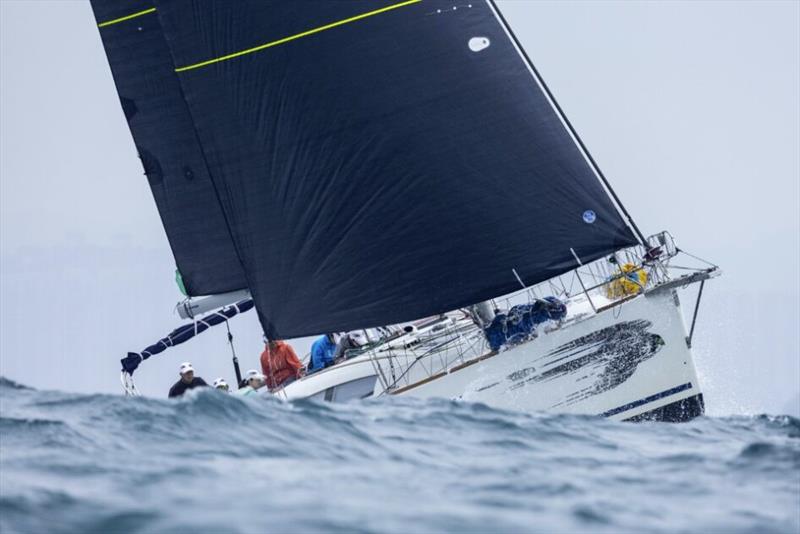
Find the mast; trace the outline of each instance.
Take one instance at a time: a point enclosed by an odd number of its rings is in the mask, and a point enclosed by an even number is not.
[[[497,6],[494,0],[486,0],[490,6],[529,68],[532,74],[552,104],[555,110],[573,137],[588,161],[592,169],[596,174],[614,201],[616,205],[627,221],[642,245],[646,247],[646,239],[625,207],[602,171],[587,148],[547,85]]]

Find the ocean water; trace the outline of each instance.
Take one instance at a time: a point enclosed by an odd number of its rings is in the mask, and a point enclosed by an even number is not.
[[[767,532],[800,532],[800,420],[787,416],[707,417],[683,424],[614,422],[595,417],[513,413],[471,403],[394,398],[335,404],[236,398],[209,390],[197,391],[175,401],[105,395],[87,395],[35,390],[0,378],[0,529],[1,533],[226,532]]]

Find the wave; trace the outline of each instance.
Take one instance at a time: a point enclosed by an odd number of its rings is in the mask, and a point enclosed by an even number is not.
[[[474,531],[585,530],[594,531],[796,531],[800,523],[796,507],[800,466],[800,420],[790,416],[703,417],[684,424],[615,422],[598,417],[510,412],[463,401],[382,398],[342,404],[236,397],[208,389],[196,390],[176,400],[38,391],[2,378],[3,402],[0,424],[0,530],[4,532],[63,531],[264,531]]]
[[[16,382],[10,379],[0,376],[0,389],[5,389],[28,390],[33,389],[29,387]]]

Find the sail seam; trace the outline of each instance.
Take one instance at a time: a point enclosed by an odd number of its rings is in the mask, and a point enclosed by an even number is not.
[[[155,7],[140,11],[135,13],[115,19],[100,23],[98,25],[99,28],[103,28],[112,25],[130,20],[156,11]]]
[[[421,2],[423,0],[407,0],[402,2],[331,23],[254,47],[226,55],[189,65],[176,68],[174,72],[184,72],[225,61],[260,51],[334,28],[340,26],[403,7]]]

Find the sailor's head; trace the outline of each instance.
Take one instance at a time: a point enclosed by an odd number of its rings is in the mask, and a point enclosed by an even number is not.
[[[213,381],[213,388],[227,392],[229,391],[229,386],[225,380],[225,379],[220,377]]]
[[[184,382],[189,383],[193,381],[194,375],[194,368],[190,362],[185,362],[180,365],[179,373],[181,377]]]
[[[245,379],[246,384],[254,389],[258,389],[264,386],[266,377],[261,373],[255,370],[248,370],[245,375]]]
[[[360,331],[354,331],[347,334],[350,341],[353,346],[358,347],[362,347],[367,344],[368,341],[364,333]]]

